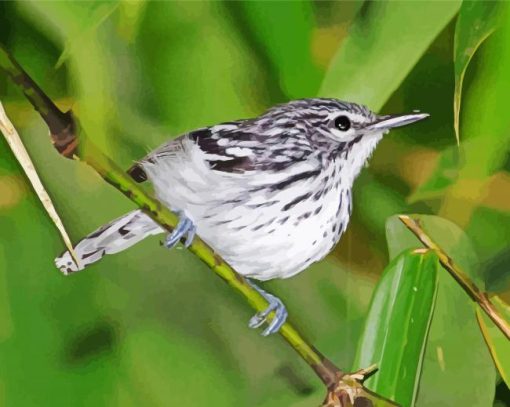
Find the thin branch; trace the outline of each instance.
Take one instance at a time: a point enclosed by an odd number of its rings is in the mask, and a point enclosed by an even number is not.
[[[25,95],[44,120],[49,128],[53,143],[56,149],[63,155],[68,158],[72,158],[77,145],[77,140],[73,126],[73,120],[70,112],[64,113],[60,110],[14,59],[1,45],[0,48],[0,69],[4,70],[12,81]]]
[[[507,338],[510,339],[510,327],[509,322],[504,319],[496,308],[492,303],[486,293],[482,292],[463,270],[453,261],[441,247],[437,245],[427,233],[422,228],[418,220],[412,218],[406,215],[400,215],[399,218],[410,231],[414,233],[417,238],[428,248],[434,250],[437,254],[442,265],[459,284],[463,289],[481,308]]]
[[[0,67],[22,91],[49,127],[52,141],[57,150],[67,158],[82,159],[95,169],[104,180],[120,191],[167,231],[171,232],[178,222],[178,218],[157,200],[142,189],[108,157],[95,146],[90,139],[86,139],[85,148],[80,149],[78,143],[78,135],[85,136],[71,112],[62,112],[4,48],[0,45]],[[328,389],[328,401],[333,395],[338,401],[337,407],[349,407],[355,400],[355,405],[376,406],[396,406],[398,405],[369,391],[362,386],[365,375],[374,371],[373,367],[366,371],[360,371],[351,376],[342,371],[310,344],[305,339],[290,322],[286,322],[278,332],[287,342],[315,372]],[[189,249],[234,289],[241,294],[256,311],[263,311],[269,304],[242,276],[237,273],[201,239],[197,235]]]

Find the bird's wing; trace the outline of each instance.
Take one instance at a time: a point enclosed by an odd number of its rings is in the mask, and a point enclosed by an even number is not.
[[[236,173],[241,174],[256,171],[280,171],[297,162],[305,160],[313,150],[305,136],[300,137],[296,134],[291,135],[288,131],[280,129],[269,132],[261,130],[249,120],[244,120],[235,122],[224,123],[214,126],[196,130],[163,144],[140,161],[154,162],[159,159],[170,159],[183,151],[185,143],[189,142],[198,147],[203,159],[210,165],[211,170],[226,173]],[[136,164],[128,171],[136,180],[143,181],[147,179],[142,167]]]

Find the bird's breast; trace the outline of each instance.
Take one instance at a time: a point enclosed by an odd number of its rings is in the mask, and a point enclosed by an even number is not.
[[[212,208],[209,215],[197,221],[198,234],[202,237],[241,274],[263,280],[289,277],[302,271],[309,265],[327,255],[338,241],[348,224],[350,208],[350,192],[342,183],[341,179],[335,175],[333,168],[298,179],[298,174],[291,174],[283,181],[284,185],[279,189],[268,187],[249,192],[244,195],[245,200],[240,199],[225,203],[219,208]]]
[[[160,177],[152,179],[159,198],[174,210],[182,211],[195,223],[198,235],[242,275],[264,280],[289,277],[302,271],[312,263],[321,259],[330,252],[347,226],[350,209],[350,188],[340,177],[341,169],[338,165],[319,166],[305,163],[274,174],[255,173],[243,176],[230,176],[198,167],[193,169],[176,165],[155,171],[148,170],[148,174],[158,173]]]

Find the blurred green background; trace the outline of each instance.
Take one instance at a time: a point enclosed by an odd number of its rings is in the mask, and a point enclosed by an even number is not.
[[[292,321],[339,367],[351,368],[373,289],[389,259],[384,227],[388,217],[400,213],[437,214],[456,223],[471,239],[468,258],[481,286],[510,300],[510,173],[506,68],[510,55],[505,29],[483,42],[468,65],[462,95],[460,148],[454,132],[455,44],[472,50],[470,38],[499,12],[493,7],[472,10],[460,1],[424,2],[314,1],[292,2],[155,2],[133,1],[99,2],[0,2],[0,40],[59,106],[75,110],[87,134],[124,168],[170,137],[198,127],[258,115],[271,105],[292,99],[319,95],[345,98],[386,114],[419,110],[432,114],[428,121],[392,132],[384,139],[355,185],[353,218],[348,231],[330,257],[294,278],[265,284],[285,301]],[[121,254],[108,257],[83,272],[64,278],[53,265],[53,258],[65,248],[2,137],[0,142],[0,405],[19,406],[65,405],[318,406],[325,390],[310,370],[279,337],[264,338],[246,326],[252,310],[193,255],[180,248],[169,252],[160,247],[160,236],[148,240]],[[102,181],[87,165],[62,159],[50,144],[45,125],[17,89],[0,74],[0,97],[20,134],[74,241],[106,222],[134,208],[129,201]],[[496,375],[473,315],[454,302],[435,312],[441,316],[441,328],[455,351],[442,355],[430,349],[431,362],[424,364],[424,377],[432,377],[437,364],[445,360],[452,374],[428,387],[429,394],[418,399],[418,406],[510,406],[510,391]],[[464,31],[456,14],[464,7]],[[459,394],[464,394],[470,402],[459,402]],[[456,238],[446,230],[443,239]]]

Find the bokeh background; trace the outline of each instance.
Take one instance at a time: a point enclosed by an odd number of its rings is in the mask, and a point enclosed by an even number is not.
[[[466,72],[461,120],[461,144],[458,148],[453,127],[454,37],[460,1],[428,2],[311,1],[301,2],[191,2],[177,1],[55,2],[0,2],[0,40],[60,107],[75,110],[88,135],[123,168],[165,140],[197,127],[258,115],[271,105],[300,97],[341,96],[388,114],[419,110],[432,114],[428,121],[393,132],[384,139],[354,187],[354,215],[348,231],[330,257],[294,278],[264,285],[284,300],[296,325],[324,353],[342,368],[351,368],[373,288],[388,261],[385,228],[387,218],[398,213],[438,214],[462,227],[471,240],[475,266],[488,290],[509,299],[510,185],[507,126],[489,126],[505,114],[506,98],[493,89],[502,72],[490,70],[503,60],[498,52],[506,47],[492,38],[482,44]],[[53,258],[65,248],[4,140],[0,137],[0,404],[11,406],[82,405],[297,406],[319,405],[325,391],[310,370],[279,337],[264,338],[246,326],[252,310],[193,255],[179,248],[169,252],[160,246],[161,237],[154,237],[121,254],[108,257],[83,272],[65,278],[53,267]],[[132,204],[85,165],[61,158],[49,142],[45,125],[19,92],[0,75],[0,97],[22,137],[74,241],[100,225],[132,209]],[[453,395],[484,381],[460,356],[453,362],[460,375],[472,376],[474,382],[438,385],[436,399],[420,405],[450,406]],[[465,406],[510,405],[510,394],[504,383],[492,373],[492,389],[479,388],[480,397]],[[482,351],[461,340],[465,323],[458,314],[443,325],[457,328],[459,353],[466,356]]]

